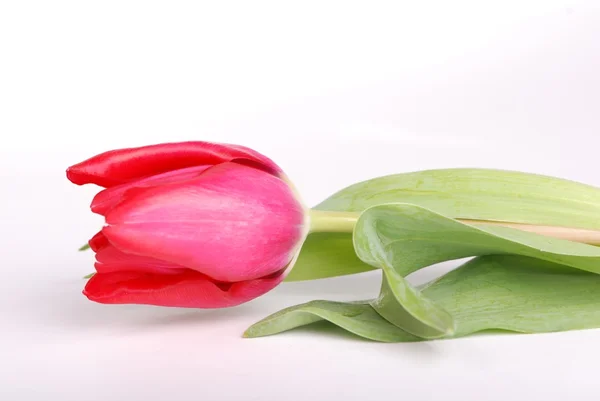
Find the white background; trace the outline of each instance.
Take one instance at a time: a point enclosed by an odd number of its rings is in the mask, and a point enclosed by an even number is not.
[[[314,282],[285,284],[263,297],[238,308],[212,311],[93,304],[82,295],[83,275],[92,271],[93,255],[74,251],[103,223],[87,209],[96,187],[75,187],[65,179],[65,167],[104,150],[162,142],[196,139],[244,144],[267,154],[282,166],[311,205],[351,182],[386,174],[438,167],[493,167],[549,174],[600,185],[598,154],[600,129],[600,4],[596,1],[515,1],[281,2],[25,1],[0,2],[0,273],[0,397],[9,400],[386,400],[525,400],[598,399],[599,330],[541,335],[490,335],[418,344],[382,344],[364,341],[335,330],[302,328],[279,336],[250,340],[239,337],[247,326],[278,309],[313,299],[361,299],[377,295],[379,279],[376,273]],[[428,279],[440,269],[422,273],[416,280]]]

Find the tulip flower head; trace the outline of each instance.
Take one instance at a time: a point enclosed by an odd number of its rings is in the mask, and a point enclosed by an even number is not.
[[[76,185],[95,184],[105,188],[93,198],[91,210],[105,217],[105,226],[88,242],[96,257],[96,273],[87,283],[83,292],[91,301],[110,304],[147,304],[165,306],[206,308],[230,307],[249,301],[267,292],[279,284],[290,270],[308,231],[306,211],[280,168],[271,160],[255,151],[241,146],[201,142],[182,142],[115,150],[100,154],[68,168],[66,177]]]

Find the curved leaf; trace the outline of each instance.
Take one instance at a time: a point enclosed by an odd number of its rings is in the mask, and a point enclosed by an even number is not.
[[[436,263],[468,257],[495,254],[514,254],[541,259],[600,274],[600,247],[548,237],[507,227],[486,224],[470,225],[447,217],[416,205],[399,203],[375,206],[362,213],[357,223],[354,233],[354,243],[356,252],[360,259],[373,266],[380,265],[380,255],[373,251],[374,243],[384,251],[386,260],[403,276]]]
[[[388,322],[412,335],[427,339],[447,337],[490,328],[498,328],[517,331],[542,331],[600,324],[600,320],[561,319],[549,308],[557,306],[557,302],[567,302],[567,306],[579,303],[600,307],[600,293],[595,292],[600,282],[600,248],[594,246],[557,239],[509,228],[483,224],[474,226],[446,217],[417,205],[399,203],[374,206],[364,211],[357,221],[353,238],[356,254],[364,263],[383,269],[381,295],[370,303],[371,308]],[[452,280],[458,273],[453,272],[424,290],[411,286],[404,277],[417,270],[443,261],[494,254],[477,262],[487,268],[474,269],[467,263],[460,280]],[[506,317],[487,313],[498,303],[498,288],[508,291],[503,298],[503,308],[510,307],[518,315],[511,315],[515,320],[493,320]],[[552,316],[552,318],[519,321],[518,317],[529,314],[533,316]],[[523,302],[526,295],[524,288],[536,296]],[[540,281],[535,281],[535,267],[539,268]],[[465,292],[472,297],[457,302],[456,298],[464,298]],[[489,265],[497,266],[497,271],[490,271]],[[537,324],[528,326],[533,320]],[[478,318],[473,321],[472,313]]]
[[[494,255],[478,257],[425,286],[419,287],[423,294],[453,315],[456,330],[452,338],[461,337],[477,332],[494,329],[526,333],[537,333],[596,328],[600,326],[600,275],[595,274],[532,258],[512,255]],[[421,339],[405,332],[383,319],[365,301],[359,305],[327,301],[314,301],[309,303],[288,308],[274,314],[253,325],[246,333],[246,337],[256,337],[275,334],[320,320],[326,320],[359,336],[378,341],[394,342],[417,341]],[[356,317],[352,313],[360,312]]]
[[[466,169],[462,168],[420,171],[379,177],[352,185],[339,191],[314,208],[320,210],[351,212],[361,212],[370,207],[390,203],[409,203],[419,205],[451,218],[557,226],[587,229],[600,229],[600,188],[553,177],[510,171],[483,169]],[[370,270],[369,265],[352,260],[350,264],[343,255],[348,247],[349,242],[342,244],[341,240],[332,241],[333,246],[329,246],[327,234],[316,238],[312,233],[301,251],[299,259],[287,281],[305,280],[351,274]],[[314,252],[325,256],[327,248],[332,250],[325,265],[310,255]],[[350,242],[350,234],[341,234],[339,238],[344,238]]]
[[[382,285],[379,297],[369,303],[373,309],[387,321],[409,333],[425,339],[434,339],[452,335],[455,330],[455,324],[451,315],[444,309],[415,288],[391,267],[387,266],[383,268]]]
[[[356,335],[372,340],[384,342],[398,342],[421,341],[419,337],[413,336],[386,321],[379,315],[366,302],[346,303],[328,301],[312,301],[304,304],[287,308],[268,317],[253,325],[244,333],[244,337],[260,337],[275,334],[322,320],[326,320]]]
[[[372,303],[373,308],[388,321],[410,333],[425,338],[436,338],[452,334],[454,330],[453,320],[448,312],[414,288],[401,277],[422,268],[439,262],[467,257],[496,254],[511,254],[533,257],[593,272],[600,273],[600,248],[588,245],[551,238],[510,228],[488,225],[472,226],[449,218],[412,204],[389,204],[371,207],[361,214],[354,231],[354,245],[358,257],[366,263],[383,269],[383,283],[379,298]]]
[[[317,279],[364,272],[375,268],[364,263],[357,257],[353,247],[352,233],[336,233],[318,232],[309,234],[305,242],[302,247],[300,254],[293,268],[284,281],[297,281]]]
[[[362,214],[355,227],[353,239],[356,252],[360,259],[371,265],[382,269],[382,285],[379,297],[370,303],[373,309],[391,323],[416,336],[424,338],[438,338],[453,334],[454,330],[454,323],[450,314],[422,294],[402,277],[403,270],[402,265],[397,268],[393,265],[394,259],[390,257],[390,252],[387,248],[387,241],[381,238],[381,223],[380,218],[390,217],[380,214],[388,208],[378,206],[369,209]],[[389,224],[395,227],[396,221],[392,215]],[[399,224],[400,233],[404,233],[403,226]],[[396,239],[398,233],[389,233]],[[401,260],[403,256],[399,255],[397,259]]]
[[[591,229],[600,229],[600,189],[595,187],[567,180],[546,176],[510,171],[483,169],[440,169],[384,176],[355,184],[339,191],[314,208],[319,210],[359,212],[376,205],[398,202],[416,204],[452,218],[497,221]]]

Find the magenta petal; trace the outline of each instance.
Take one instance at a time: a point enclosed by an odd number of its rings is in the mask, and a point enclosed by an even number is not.
[[[187,270],[183,267],[171,263],[148,257],[127,254],[117,249],[112,245],[108,245],[99,250],[96,254],[96,259],[95,268],[98,273],[109,273],[125,271],[130,271],[169,275],[174,274],[179,274]]]
[[[114,150],[102,153],[72,166],[67,169],[67,178],[72,182],[79,185],[93,183],[107,188],[170,171],[191,167],[205,165],[214,165],[239,159],[252,161],[258,163],[273,174],[279,175],[282,171],[274,162],[265,156],[251,149],[242,146],[198,141],[191,142],[168,143],[139,147]]]
[[[101,230],[100,232],[96,233],[88,242],[88,244],[93,251],[96,252],[105,247],[110,245],[108,240],[102,232]]]
[[[162,185],[186,180],[196,177],[211,166],[209,165],[202,165],[168,172],[119,185],[108,188],[98,193],[94,198],[91,205],[92,211],[101,215],[105,215],[108,211],[121,201],[126,192],[134,188],[145,188],[158,185]]]
[[[221,308],[235,306],[249,301],[269,291],[279,284],[285,277],[281,274],[275,277],[239,282],[226,285],[219,285],[200,273],[188,270],[179,274],[173,275],[148,274],[136,272],[128,272],[100,273],[95,275],[88,281],[83,293],[92,301],[108,304],[145,304],[170,307],[208,308]]]
[[[120,203],[106,215],[107,225],[103,231],[111,243],[126,253],[146,256],[166,261],[198,271],[220,281],[231,282],[255,279],[274,273],[288,264],[304,237],[304,210],[286,183],[274,176],[253,168],[233,163],[225,163],[207,170],[197,178],[165,186],[146,189]]]

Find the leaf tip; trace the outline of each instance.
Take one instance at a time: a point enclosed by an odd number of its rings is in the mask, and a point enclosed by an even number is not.
[[[256,336],[253,333],[252,326],[242,333],[242,338],[253,338]]]

